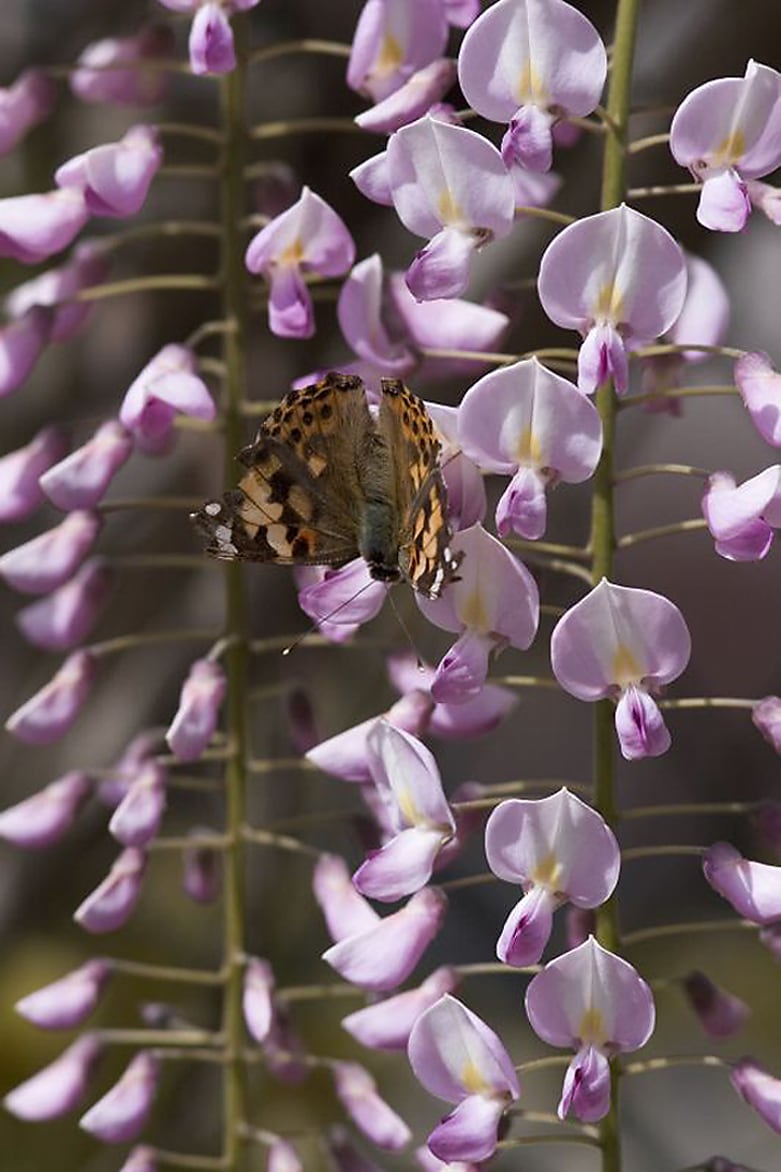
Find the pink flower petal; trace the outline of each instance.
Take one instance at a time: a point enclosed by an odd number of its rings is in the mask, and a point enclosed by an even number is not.
[[[59,427],[49,426],[38,432],[27,445],[0,457],[0,522],[20,520],[32,513],[45,498],[39,484],[39,478],[66,453],[67,445],[64,432]]]
[[[92,508],[99,503],[115,475],[129,458],[133,450],[133,441],[131,435],[118,421],[110,420],[99,427],[92,438],[43,474],[40,483],[42,488],[51,501],[59,508],[67,511]]]
[[[60,738],[76,720],[91,690],[96,670],[96,660],[88,651],[74,651],[64,662],[49,682],[22,705],[7,719],[5,726],[14,736],[28,744],[48,744]]]
[[[92,782],[87,774],[72,770],[28,798],[0,812],[0,838],[26,849],[46,848],[60,840],[70,829],[79,811],[92,791]]]
[[[8,1111],[19,1119],[38,1122],[54,1119],[74,1110],[85,1096],[97,1061],[103,1052],[103,1044],[97,1035],[87,1033],[78,1038],[57,1059],[8,1093],[2,1103]]]
[[[709,885],[731,904],[738,914],[756,924],[767,925],[781,918],[781,867],[748,860],[742,857],[738,851],[728,843],[720,842],[708,848],[703,859],[703,872]]]
[[[210,0],[196,8],[188,43],[191,70],[195,75],[214,74],[219,75],[231,72],[235,68],[236,62],[233,34],[227,12],[217,0]]]
[[[126,848],[118,857],[104,880],[81,904],[74,914],[75,921],[92,934],[102,934],[111,932],[122,926],[132,914],[140,896],[142,882],[146,864],[146,857],[143,852],[135,848]]]
[[[458,976],[453,970],[444,967],[436,970],[418,987],[375,1002],[342,1018],[342,1026],[347,1032],[364,1046],[384,1050],[403,1050],[407,1047],[410,1031],[421,1013],[435,1003],[446,993],[452,992],[458,984]]]
[[[111,961],[95,959],[87,962],[58,980],[22,998],[14,1007],[17,1013],[31,1023],[43,1029],[71,1029],[83,1022],[96,1008],[106,984],[114,970]]]
[[[0,576],[14,589],[31,594],[45,594],[56,589],[69,579],[81,563],[97,537],[101,527],[101,520],[96,514],[84,511],[75,511],[67,516],[60,524],[0,557]]]
[[[671,738],[659,708],[651,696],[641,688],[629,686],[623,693],[617,705],[615,713],[615,725],[622,754],[626,760],[635,760],[662,755],[670,748]]]
[[[93,629],[113,584],[113,574],[102,559],[92,558],[83,564],[74,576],[50,594],[18,611],[15,617],[16,625],[29,643],[46,650],[65,651],[81,644]]]
[[[116,1084],[83,1115],[79,1122],[80,1127],[105,1143],[126,1143],[136,1138],[145,1125],[153,1105],[160,1073],[160,1060],[152,1054],[141,1050],[132,1060]]]

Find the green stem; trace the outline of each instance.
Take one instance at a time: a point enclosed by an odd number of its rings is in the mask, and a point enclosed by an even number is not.
[[[607,103],[606,131],[602,181],[601,211],[618,207],[626,197],[627,146],[633,59],[639,13],[639,0],[617,0],[615,33]],[[591,537],[593,585],[612,574],[615,545],[615,520],[613,496],[616,401],[612,381],[598,388],[597,405],[603,424],[603,452],[595,475]],[[613,705],[606,699],[595,704],[593,755],[594,783],[594,804],[609,824],[615,824],[618,815],[615,791]],[[619,1120],[619,1073],[616,1062],[611,1060],[611,1106],[599,1127],[604,1172],[621,1172],[621,1142]],[[597,911],[597,938],[608,950],[617,951],[620,940],[617,899],[615,895]]]
[[[239,1172],[242,1144],[241,1128],[247,1119],[247,1089],[243,1055],[242,987],[245,949],[244,932],[245,844],[243,835],[248,749],[246,718],[247,668],[247,628],[243,578],[238,561],[225,563],[227,606],[225,631],[230,643],[224,659],[228,680],[227,703],[227,734],[230,751],[225,774],[227,850],[225,856],[223,963],[227,976],[223,1000],[222,1029],[226,1046],[223,1130],[223,1154],[227,1170]],[[242,442],[241,404],[246,395],[245,362],[245,277],[242,260],[244,247],[240,224],[246,212],[243,173],[245,164],[246,142],[244,105],[247,53],[247,18],[237,14],[233,22],[238,66],[219,81],[222,131],[225,147],[220,185],[222,303],[220,317],[232,327],[223,336],[222,356],[225,363],[225,467],[228,480],[234,476],[234,457]]]

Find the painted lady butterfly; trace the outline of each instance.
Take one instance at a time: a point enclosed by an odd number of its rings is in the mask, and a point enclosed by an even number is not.
[[[377,418],[370,412],[360,378],[332,373],[313,386],[289,392],[261,427],[254,442],[240,452],[237,459],[247,469],[236,490],[204,505],[192,518],[211,540],[207,552],[219,558],[281,563],[341,565],[362,555],[373,578],[387,583],[405,579],[421,594],[434,600],[455,577],[460,558],[449,549],[450,532],[446,515],[446,493],[438,463],[440,445],[423,402],[397,380],[382,379],[382,398]]]

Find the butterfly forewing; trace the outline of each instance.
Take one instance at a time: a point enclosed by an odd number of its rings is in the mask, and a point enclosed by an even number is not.
[[[207,551],[216,557],[264,562],[340,565],[364,553],[373,577],[386,581],[403,575],[417,591],[434,598],[454,576],[457,563],[449,551],[445,488],[438,467],[439,444],[424,404],[397,380],[383,380],[379,419],[372,418],[360,378],[331,373],[319,384],[290,392],[262,425],[254,442],[238,454],[245,471],[236,490],[206,504],[193,518],[210,539]]]

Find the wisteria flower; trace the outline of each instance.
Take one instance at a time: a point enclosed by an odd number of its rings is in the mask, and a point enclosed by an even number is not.
[[[409,77],[443,55],[447,39],[447,23],[441,0],[396,0],[390,4],[385,0],[367,0],[361,12],[353,39],[347,70],[347,84],[354,90],[371,98],[376,104],[400,88]]]
[[[117,841],[128,847],[144,847],[157,836],[166,806],[166,771],[159,762],[150,757],[141,767],[113,814],[109,823],[109,831]]]
[[[736,361],[734,371],[736,385],[739,393],[755,427],[765,441],[775,447],[781,447],[781,374],[775,371],[767,355],[762,352],[745,354]]]
[[[79,1127],[106,1143],[125,1143],[135,1139],[145,1124],[153,1105],[160,1074],[160,1060],[149,1052],[141,1051],[131,1061],[120,1078],[105,1095],[94,1104],[79,1121]]]
[[[519,1098],[520,1090],[513,1064],[500,1039],[480,1018],[454,997],[446,995],[419,1017],[410,1034],[408,1053],[413,1072],[425,1088],[433,1094],[458,1106],[428,1135],[428,1146],[437,1157],[447,1163],[454,1161],[479,1161],[491,1158],[496,1148],[499,1122],[508,1105]]]
[[[64,455],[67,449],[65,434],[58,426],[47,426],[37,433],[27,445],[0,457],[0,522],[14,521],[23,519],[32,513],[44,499],[44,494],[39,484],[39,478]]]
[[[100,532],[101,520],[95,513],[79,510],[71,513],[58,525],[0,557],[0,575],[13,589],[30,594],[44,594],[56,589],[68,580],[83,561]]]
[[[431,1006],[445,994],[453,992],[459,981],[458,974],[452,969],[442,966],[434,972],[417,987],[374,1002],[342,1019],[342,1027],[358,1041],[369,1048],[394,1051],[406,1049],[412,1027],[423,1011]]]
[[[431,700],[417,689],[411,689],[385,713],[374,717],[321,742],[307,751],[306,757],[312,764],[328,773],[347,781],[363,783],[373,781],[368,743],[369,735],[383,718],[393,725],[415,736],[419,735],[425,730],[432,707]]]
[[[70,771],[33,795],[0,812],[0,837],[24,849],[35,849],[46,848],[57,842],[69,831],[81,809],[92,791],[92,782],[88,775],[80,771]]]
[[[424,731],[444,739],[458,740],[482,736],[493,730],[517,704],[517,694],[507,688],[487,683],[477,695],[470,700],[452,704],[434,703],[430,711]],[[404,695],[422,691],[430,693],[436,674],[435,668],[420,663],[411,652],[401,651],[391,655],[388,660],[388,672],[392,685]]]
[[[323,959],[346,980],[367,989],[386,991],[395,988],[410,975],[428,946],[441,928],[446,911],[447,901],[443,892],[435,888],[425,888],[415,894],[404,907],[383,919],[376,915],[367,903],[366,910],[375,918],[365,927],[366,919],[355,932],[342,937],[323,954]]]
[[[739,1031],[747,1021],[750,1011],[745,1002],[716,985],[702,972],[695,970],[688,973],[681,982],[686,998],[708,1036],[716,1038],[729,1037]]]
[[[596,468],[602,449],[602,426],[597,410],[572,383],[546,369],[534,357],[488,373],[470,388],[463,399],[458,414],[459,437],[466,453],[484,470],[513,476],[496,509],[497,531],[502,537],[513,531],[532,541],[544,535],[547,515],[546,490],[561,481],[577,484],[589,478]]]
[[[444,794],[435,758],[421,741],[384,720],[379,720],[367,738],[371,773],[390,814],[395,834],[380,850],[372,853],[355,873],[354,882],[359,891],[371,898],[392,901],[419,890],[429,880],[439,851],[455,836],[456,824]]]
[[[118,421],[110,420],[100,426],[90,440],[47,470],[41,477],[40,484],[47,497],[59,508],[68,511],[78,509],[90,509],[99,503],[115,475],[132,454],[134,444],[132,436]]]
[[[236,59],[234,39],[229,17],[234,12],[248,10],[255,6],[260,0],[159,0],[164,6],[174,11],[193,14],[188,43],[191,70],[195,75],[214,74],[218,75],[231,72],[236,67]]]
[[[698,222],[711,229],[736,233],[744,227],[750,213],[750,202],[745,181],[759,178],[775,170],[781,162],[781,77],[776,70],[750,60],[743,78],[721,78],[708,82],[691,92],[677,110],[671,125],[670,149],[677,162],[690,170],[703,185],[697,212]]]
[[[781,1134],[781,1079],[772,1075],[751,1058],[746,1057],[735,1063],[730,1074],[730,1080],[735,1090],[759,1115],[768,1126],[778,1134]]]
[[[98,958],[88,961],[65,976],[19,1000],[14,1007],[17,1013],[31,1023],[43,1029],[71,1029],[80,1024],[93,1012],[114,969],[111,961]]]
[[[777,752],[781,753],[781,698],[774,696],[768,696],[759,701],[752,709],[752,722]]]
[[[550,962],[529,984],[524,1001],[531,1026],[540,1038],[551,1045],[564,1048],[573,1047],[576,1053],[567,1070],[557,1114],[564,1120],[571,1110],[581,1122],[594,1122],[604,1117],[610,1106],[610,1057],[642,1047],[653,1032],[655,1021],[654,1001],[649,987],[628,962],[604,948],[591,936],[584,944]]]
[[[433,600],[417,597],[418,605],[429,620],[443,629],[460,633],[458,640],[441,660],[430,693],[438,703],[452,704],[474,699],[485,685],[491,653],[497,653],[508,645],[527,650],[536,635],[539,615],[539,597],[536,583],[524,566],[502,544],[478,525],[455,534],[452,544],[453,553],[463,553],[458,579],[448,585],[440,599]]]
[[[14,622],[29,643],[46,650],[61,651],[70,650],[83,642],[92,630],[109,595],[114,579],[113,573],[102,558],[89,558],[74,576],[53,592],[17,612]]]
[[[224,670],[220,664],[210,659],[199,659],[194,662],[183,685],[178,709],[166,734],[166,740],[172,752],[179,760],[186,761],[196,760],[207,746],[217,727],[219,711],[227,689],[227,678]]]
[[[504,963],[519,967],[539,962],[551,932],[553,912],[567,900],[579,907],[596,907],[603,903],[615,889],[620,869],[620,850],[613,833],[599,814],[566,788],[546,798],[535,800],[510,799],[498,805],[488,819],[485,836],[486,856],[492,871],[503,880],[521,885],[525,895],[510,913],[497,943],[497,955]]]
[[[622,754],[628,760],[660,755],[670,747],[670,735],[653,696],[664,685],[677,678],[688,664],[691,647],[690,635],[682,614],[672,602],[654,592],[614,585],[604,579],[560,619],[551,637],[551,660],[554,673],[562,687],[577,698],[591,702],[608,697],[617,699],[615,723]]]
[[[87,1033],[76,1039],[56,1060],[8,1093],[2,1103],[10,1113],[21,1119],[38,1122],[54,1119],[70,1112],[78,1106],[86,1095],[96,1065],[104,1050],[104,1046],[97,1034]]]
[[[330,1065],[336,1093],[349,1116],[358,1128],[377,1146],[386,1150],[397,1151],[405,1147],[411,1138],[410,1129],[400,1117],[378,1094],[375,1081],[365,1068],[354,1062],[331,1061]]]
[[[716,551],[723,558],[734,561],[754,561],[764,559],[773,543],[774,530],[781,526],[781,465],[773,465],[738,486],[733,476],[725,472],[714,473],[709,477],[707,489],[702,501],[702,509],[710,532],[714,538]]]
[[[74,652],[67,658],[48,683],[11,714],[5,725],[6,729],[19,739],[28,744],[48,744],[60,738],[76,720],[91,690],[96,671],[96,659],[89,651],[80,650]]]
[[[59,167],[54,178],[59,187],[81,191],[92,216],[124,217],[136,214],[143,206],[151,183],[163,160],[163,154],[157,130],[152,126],[139,125],[129,129],[119,142],[97,146],[75,157]]]
[[[468,528],[484,520],[487,504],[484,478],[478,465],[464,450],[459,432],[459,408],[428,402],[426,406],[440,442],[440,468],[447,492],[448,520],[452,531],[456,531]]]
[[[138,848],[126,848],[118,857],[104,880],[80,905],[74,914],[75,921],[92,934],[102,934],[114,931],[123,925],[131,916],[140,897],[146,862],[146,855]]]
[[[351,234],[341,217],[318,195],[305,186],[297,202],[273,219],[254,236],[246,252],[245,263],[251,274],[263,274],[269,284],[269,329],[280,337],[307,338],[314,335],[315,327],[312,299],[305,282],[305,274],[315,274],[322,277],[339,277],[349,270],[354,261],[355,247]]]
[[[703,859],[703,871],[708,884],[731,904],[738,914],[756,924],[765,926],[781,919],[781,867],[746,859],[731,845],[725,842],[718,842],[708,848]]]
[[[56,103],[56,86],[52,79],[37,70],[26,70],[11,86],[0,88],[0,155],[6,155],[24,138],[28,131],[48,117]]]
[[[417,71],[396,90],[370,109],[356,116],[355,121],[362,129],[373,132],[389,134],[426,114],[433,105],[441,100],[456,80],[456,63],[446,58],[439,58]]]
[[[502,155],[508,167],[518,165],[537,171],[548,171],[552,161],[552,128],[556,121],[567,116],[584,117],[592,112],[599,101],[608,68],[605,48],[595,28],[583,14],[563,0],[499,0],[483,12],[466,32],[459,55],[459,80],[467,101],[478,113],[491,120],[509,124],[502,142]]]
[[[363,624],[371,620],[380,612],[387,596],[389,584],[372,579],[367,563],[361,556],[337,568],[328,566],[296,566],[296,577],[299,584],[298,601],[302,610],[316,625],[323,636],[337,643],[348,641]]]
[[[581,219],[563,229],[547,248],[541,260],[537,291],[546,314],[559,326],[580,331],[584,338],[578,357],[578,387],[589,395],[609,378],[613,379],[617,394],[624,394],[628,386],[628,347],[656,338],[669,329],[680,315],[686,292],[686,265],[681,248],[664,228],[653,220],[623,204],[617,208]]]
[[[388,172],[394,206],[404,226],[417,235],[428,238],[430,243],[417,255],[407,272],[407,285],[418,300],[459,297],[468,284],[470,260],[475,250],[510,233],[514,217],[515,197],[512,183],[497,149],[474,131],[427,116],[396,131],[388,143]]]
[[[87,45],[78,56],[75,70],[70,74],[69,83],[72,92],[83,101],[91,103],[108,103],[120,105],[149,106],[158,103],[163,98],[169,78],[164,70],[145,67],[144,60],[150,58],[164,58],[173,51],[173,33],[166,25],[149,25],[140,29],[138,33],[125,38],[105,38]]]
[[[24,263],[36,264],[49,258],[69,245],[89,219],[89,209],[80,189],[66,188],[47,192],[0,199],[0,256],[13,258]]]
[[[45,349],[51,337],[54,315],[50,309],[40,306],[32,306],[18,318],[0,327],[0,399],[12,393],[25,383]]]
[[[51,307],[54,311],[51,319],[48,338],[49,342],[63,342],[74,336],[87,322],[94,307],[89,301],[77,301],[76,295],[84,288],[100,284],[107,275],[110,265],[108,254],[98,240],[87,240],[78,244],[65,265],[50,269],[12,289],[5,300],[5,308],[11,317],[19,318],[34,306]]]
[[[213,421],[216,415],[216,406],[205,384],[196,374],[197,361],[193,352],[185,346],[169,343],[161,349],[142,370],[126,392],[119,413],[119,421],[132,436],[139,447],[148,454],[162,454],[168,450],[173,440],[175,416],[181,414],[208,422]]]

